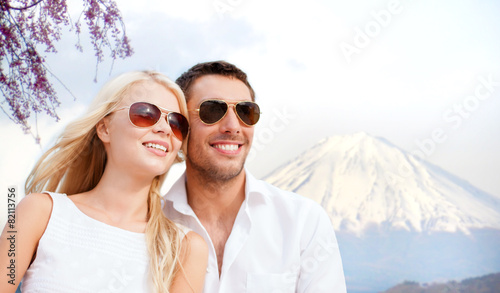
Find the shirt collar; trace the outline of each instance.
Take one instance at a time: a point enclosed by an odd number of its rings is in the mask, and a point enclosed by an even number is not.
[[[172,186],[164,197],[166,201],[172,202],[174,209],[184,214],[194,214],[194,213],[189,205],[187,200],[186,181],[186,175],[185,171],[179,178]]]
[[[246,179],[245,184],[245,201],[247,201],[250,206],[267,203],[270,200],[269,195],[269,188],[265,182],[257,179],[245,168]]]
[[[246,178],[245,183],[245,200],[243,204],[247,207],[261,204],[265,204],[270,201],[269,195],[269,186],[264,182],[257,179],[245,168],[244,170]],[[189,215],[194,214],[194,213],[189,205],[187,200],[186,181],[186,174],[185,171],[176,182],[172,186],[165,196],[165,200],[173,203],[173,207],[178,211],[184,214]]]

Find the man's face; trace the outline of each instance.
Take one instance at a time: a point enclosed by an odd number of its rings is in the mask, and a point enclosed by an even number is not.
[[[241,101],[251,101],[251,96],[248,87],[240,80],[219,75],[207,75],[199,78],[194,82],[190,91],[190,98],[187,104],[189,110],[198,109],[202,101],[215,99],[224,100],[230,105],[224,118],[212,125],[207,125],[201,121],[197,111],[190,111],[190,133],[188,141],[188,149],[186,161],[186,168],[195,170],[207,177],[220,181],[227,181],[241,173],[253,139],[254,127],[243,124],[236,115],[234,108],[231,104]]]

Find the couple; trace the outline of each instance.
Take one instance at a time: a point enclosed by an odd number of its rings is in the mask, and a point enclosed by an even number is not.
[[[20,202],[16,212],[16,285],[23,276],[22,292],[260,292],[346,292],[345,284],[338,247],[330,220],[319,205],[298,195],[280,190],[253,177],[243,167],[253,139],[254,127],[260,116],[254,93],[243,71],[228,62],[218,61],[195,65],[177,79],[177,85],[161,74],[153,72],[134,72],[121,75],[106,84],[91,105],[87,114],[67,127],[53,148],[43,155],[28,178],[26,186],[27,193],[32,193]],[[7,258],[9,245],[5,228],[0,241],[0,292],[14,292],[16,287],[8,283],[11,258]],[[168,170],[173,163],[181,160],[177,152],[182,149],[186,159],[186,171],[162,199],[159,190]]]

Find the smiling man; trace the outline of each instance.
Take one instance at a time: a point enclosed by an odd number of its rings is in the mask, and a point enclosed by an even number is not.
[[[324,210],[310,199],[278,189],[267,183],[256,179],[243,167],[252,143],[255,125],[260,118],[260,110],[255,101],[255,94],[247,79],[246,74],[233,65],[223,61],[197,64],[179,77],[176,81],[185,92],[190,118],[190,127],[186,156],[186,171],[165,196],[164,211],[168,217],[190,228],[204,237],[209,246],[209,260],[204,289],[205,293],[221,292],[225,293],[246,292],[272,293],[285,292],[346,292],[345,282],[339,250],[331,222]]]

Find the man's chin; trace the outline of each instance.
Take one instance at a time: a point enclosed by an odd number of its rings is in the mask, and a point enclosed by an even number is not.
[[[240,164],[236,166],[229,166],[220,167],[214,166],[210,169],[212,169],[212,178],[219,181],[229,181],[240,175],[243,170],[243,164]]]
[[[240,175],[244,168],[244,161],[237,161],[227,162],[215,161],[211,162],[207,161],[199,163],[195,162],[188,156],[186,160],[187,168],[191,168],[199,174],[204,177],[208,180],[213,181],[229,181],[236,177]]]

